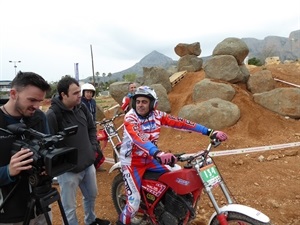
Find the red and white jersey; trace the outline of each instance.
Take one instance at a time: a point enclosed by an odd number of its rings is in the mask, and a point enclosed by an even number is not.
[[[209,129],[204,126],[179,117],[173,116],[164,112],[158,110],[154,110],[145,118],[137,115],[134,109],[132,109],[124,116],[124,130],[123,139],[120,152],[120,160],[122,165],[134,165],[138,166],[146,163],[151,160],[154,153],[159,150],[156,145],[157,141],[158,141],[161,129],[162,126],[171,127],[182,130],[198,132],[207,135]]]

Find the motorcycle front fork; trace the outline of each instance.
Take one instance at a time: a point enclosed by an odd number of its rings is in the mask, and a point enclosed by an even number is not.
[[[217,201],[214,196],[212,190],[212,188],[205,188],[205,192],[206,192],[209,198],[212,203],[217,214],[218,222],[219,220],[220,225],[227,225],[227,216],[223,213],[221,211]],[[226,199],[228,204],[230,204],[234,203],[224,182],[222,180],[219,184],[220,187]]]

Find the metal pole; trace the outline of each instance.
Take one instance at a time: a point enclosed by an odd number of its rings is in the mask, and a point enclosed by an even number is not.
[[[90,45],[91,53],[92,66],[93,80],[93,84],[95,87],[95,79],[94,66],[93,56],[92,45]]]

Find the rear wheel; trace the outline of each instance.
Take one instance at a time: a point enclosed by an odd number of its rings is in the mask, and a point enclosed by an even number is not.
[[[113,203],[116,210],[118,214],[120,214],[126,204],[126,196],[125,187],[123,179],[122,173],[118,173],[114,178],[112,184],[111,192],[112,196]]]
[[[253,218],[247,216],[243,214],[237,212],[233,212],[229,211],[227,215],[227,221],[228,225],[272,225],[271,222],[269,222],[265,223],[257,220]],[[212,220],[210,224],[211,225],[218,225],[220,224],[217,218],[217,214]]]

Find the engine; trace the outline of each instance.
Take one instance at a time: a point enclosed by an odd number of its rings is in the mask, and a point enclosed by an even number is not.
[[[176,194],[171,190],[169,190],[165,195],[163,200],[159,202],[154,211],[155,214],[157,219],[158,220],[160,225],[167,225],[182,224],[179,222],[182,222],[185,218],[189,210],[195,211],[194,210],[192,206],[193,198],[191,194],[180,196]],[[196,213],[192,212],[190,213],[193,215]]]

